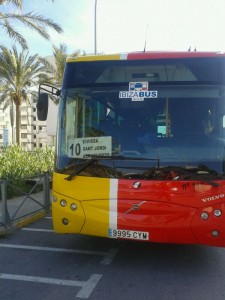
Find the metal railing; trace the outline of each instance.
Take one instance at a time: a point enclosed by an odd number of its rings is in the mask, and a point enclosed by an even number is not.
[[[41,212],[46,214],[50,209],[50,174],[47,172],[34,177],[24,178],[17,180],[12,180],[0,179],[1,196],[0,207],[0,231],[6,232],[17,225],[22,220],[26,219],[41,213]]]

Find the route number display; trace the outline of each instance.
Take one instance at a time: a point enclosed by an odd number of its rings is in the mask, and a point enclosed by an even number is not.
[[[112,154],[112,137],[110,136],[106,136],[102,137],[98,137],[78,138],[74,138],[76,139],[69,138],[68,149],[68,156],[71,157],[82,158],[86,158],[96,156],[111,156]]]

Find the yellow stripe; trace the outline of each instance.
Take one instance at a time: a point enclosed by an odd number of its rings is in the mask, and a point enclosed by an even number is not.
[[[111,60],[120,60],[121,56],[120,54],[110,54],[108,55],[96,55],[80,56],[76,58],[74,58],[68,57],[66,61],[68,62],[72,62],[89,61],[94,61]]]
[[[55,202],[52,203],[52,209],[54,228],[56,232],[67,233],[81,233],[86,234],[106,237],[108,236],[109,220],[109,203],[110,183],[110,179],[106,178],[98,178],[82,176],[76,176],[70,181],[64,180],[68,175],[54,173],[53,180],[53,195]],[[63,198],[68,204],[64,207],[60,206],[60,202]],[[72,211],[70,206],[74,202],[77,206],[77,210]],[[68,219],[69,223],[65,226],[62,221],[64,219]]]

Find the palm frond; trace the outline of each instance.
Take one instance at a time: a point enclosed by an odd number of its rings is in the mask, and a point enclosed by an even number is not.
[[[28,48],[27,43],[24,37],[8,22],[7,18],[1,18],[1,14],[0,13],[0,18],[1,22],[0,23],[0,27],[1,27],[5,30],[9,37],[20,44],[21,44],[22,47],[27,49]]]
[[[28,12],[30,13],[22,14],[16,14],[10,13],[5,15],[5,19],[14,19],[35,30],[39,32],[39,29],[43,29],[46,33],[46,29],[43,27],[49,27],[53,29],[59,33],[62,33],[63,31],[61,27],[61,26],[54,22],[50,19],[44,17],[44,16],[36,14],[32,12]]]
[[[20,13],[4,13],[0,12],[0,27],[8,34],[10,38],[14,39],[14,41],[18,42],[22,47],[28,49],[26,40],[13,25],[14,22],[19,22],[36,32],[44,38],[49,40],[49,35],[48,30],[50,28],[61,34],[63,31],[62,27],[58,24],[50,19],[38,14],[33,12],[29,12],[24,14]],[[7,4],[12,3],[18,7],[18,8],[22,9],[23,0],[0,0],[0,5],[3,5]]]
[[[16,6],[17,8],[22,9],[23,5],[23,0],[0,0],[0,5],[12,4]]]

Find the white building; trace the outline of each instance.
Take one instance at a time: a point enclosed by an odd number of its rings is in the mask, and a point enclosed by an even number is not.
[[[30,151],[47,146],[51,147],[55,145],[56,124],[57,112],[57,107],[50,99],[49,108],[49,112],[47,121],[38,121],[37,116],[36,101],[31,99],[31,106],[27,107],[26,103],[23,103],[21,107],[21,126],[20,130],[21,138],[21,147],[25,149]],[[5,146],[15,144],[16,139],[15,116],[14,117],[14,126],[11,126],[10,115],[10,110],[9,106],[4,112],[0,104],[0,149]],[[15,105],[14,107],[14,113],[15,111]]]
[[[4,145],[8,145],[12,139],[12,128],[10,122],[10,112],[9,108],[4,111],[3,110],[2,105],[0,105],[0,148],[4,147],[2,146]]]

